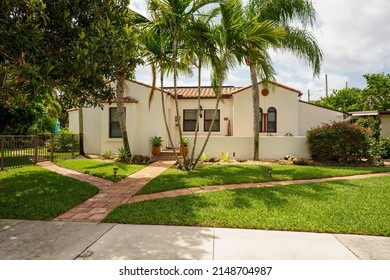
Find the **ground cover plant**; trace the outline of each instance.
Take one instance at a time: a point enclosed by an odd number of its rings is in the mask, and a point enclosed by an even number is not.
[[[138,171],[145,167],[144,165],[139,165],[129,164],[117,162],[107,162],[89,159],[78,158],[80,159],[75,159],[60,161],[57,164],[60,166],[102,178],[113,181],[113,182],[117,182]],[[117,174],[115,176],[112,168],[118,168]]]
[[[138,192],[138,194],[145,194],[182,188],[212,185],[264,182],[272,181],[289,180],[310,179],[343,176],[347,176],[351,175],[390,171],[388,168],[368,167],[342,167],[320,166],[275,165],[246,165],[206,165],[198,166],[196,170],[191,172],[185,172],[180,170],[175,167],[170,168],[154,179]],[[270,178],[268,168],[272,168],[272,178]]]
[[[390,193],[390,176],[385,176],[372,178],[349,180],[339,180],[331,182],[284,186],[229,190],[152,200],[119,206],[105,218],[104,222],[146,224],[180,225],[218,227],[305,231],[375,235],[390,236],[390,205],[389,201]]]
[[[37,166],[30,166],[21,168],[4,170],[0,172],[0,218],[15,219],[50,220],[63,213],[69,210],[98,192],[97,188],[87,183],[70,178],[62,176]]]

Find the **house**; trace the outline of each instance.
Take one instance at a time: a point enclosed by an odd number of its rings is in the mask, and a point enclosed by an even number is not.
[[[184,136],[189,138],[191,149],[195,129],[197,113],[197,87],[178,87],[179,117],[176,117],[176,111],[173,94],[173,88],[165,88],[163,93],[158,89],[154,89],[154,96],[149,107],[149,97],[152,87],[135,81],[126,82],[125,103],[127,128],[132,154],[151,155],[151,146],[148,139],[153,136],[162,136],[166,147],[177,146],[176,142],[179,138],[177,122],[180,121]],[[266,88],[259,82],[261,112],[260,157],[264,159],[279,159],[288,154],[306,158],[310,157],[306,144],[306,131],[312,127],[331,121],[342,121],[346,116],[341,112],[314,105],[300,100],[301,92],[295,89],[276,83],[272,83]],[[219,107],[211,138],[205,151],[206,155],[218,157],[222,152],[229,152],[233,158],[242,159],[249,159],[253,157],[253,125],[252,94],[250,86],[241,88],[226,85],[222,90],[223,99]],[[115,151],[122,146],[116,104],[103,103],[103,108],[83,108],[85,153],[102,154],[107,151]],[[209,129],[216,99],[211,87],[201,87],[201,109],[198,136],[197,152],[199,152]],[[71,110],[69,114],[69,130],[78,133],[78,115],[77,110]],[[168,127],[171,132],[174,143],[169,143],[163,117],[161,94],[165,97],[165,101]]]
[[[355,118],[371,116],[377,117],[380,121],[380,132],[381,136],[388,137],[390,136],[390,110],[375,110],[371,111],[363,111],[349,112],[349,114],[351,118]]]

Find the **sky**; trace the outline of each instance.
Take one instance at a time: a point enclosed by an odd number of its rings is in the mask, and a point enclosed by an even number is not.
[[[272,60],[277,73],[276,77],[277,82],[301,91],[303,100],[308,100],[308,91],[310,91],[310,100],[317,100],[326,95],[325,76],[327,76],[328,84],[328,93],[331,94],[333,90],[348,87],[364,88],[366,86],[364,74],[379,73],[390,73],[390,0],[313,0],[317,21],[314,27],[310,29],[323,52],[324,60],[322,64],[321,73],[319,77],[313,77],[312,69],[293,55],[289,53],[271,51]],[[246,66],[238,66],[229,72],[225,85],[240,86],[248,86],[250,82],[249,71]],[[151,71],[149,67],[138,67],[136,73],[136,80],[146,83],[151,85]],[[141,14],[146,14],[146,0],[132,0],[130,7]],[[178,86],[196,86],[196,76],[191,77],[179,77]],[[203,73],[203,85],[210,85],[210,72],[206,69]],[[168,77],[165,82],[168,87],[173,84],[172,79]]]

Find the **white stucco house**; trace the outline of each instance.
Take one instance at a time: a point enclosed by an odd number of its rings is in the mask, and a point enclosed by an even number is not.
[[[271,83],[267,90],[260,82],[259,87],[261,94],[260,98],[261,116],[260,155],[261,159],[279,159],[287,155],[309,158],[306,142],[306,131],[312,127],[333,121],[341,121],[347,116],[341,112],[314,105],[300,100],[301,92],[295,89],[276,83]],[[212,136],[205,151],[208,157],[217,157],[223,152],[229,152],[232,157],[238,159],[249,159],[253,157],[253,133],[252,122],[253,116],[251,87],[238,88],[231,86],[225,86],[222,92],[224,97],[218,109],[218,118],[213,128]],[[160,90],[156,89],[154,93],[154,97],[149,107],[150,86],[134,81],[126,82],[125,103],[127,128],[132,154],[151,155],[150,136],[161,136],[164,140],[164,147],[171,147],[173,143],[169,143],[163,118]],[[109,104],[105,102],[103,108],[84,108],[84,129],[85,153],[102,154],[107,151],[115,151],[122,145],[115,103]],[[165,88],[163,93],[165,97],[168,119],[168,125],[173,137],[174,147],[180,136],[176,122],[180,121],[184,136],[189,137],[191,149],[195,127],[197,104],[197,87],[180,87],[178,90],[179,108],[180,115],[177,119],[173,95],[173,88]],[[203,87],[201,91],[201,108],[198,143],[197,147],[199,151],[209,128],[216,99],[211,87]],[[77,110],[70,110],[69,115],[69,130],[75,133],[79,132]]]

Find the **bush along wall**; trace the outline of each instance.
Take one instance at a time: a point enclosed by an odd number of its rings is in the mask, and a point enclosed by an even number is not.
[[[317,159],[323,161],[336,161],[342,163],[352,163],[357,162],[368,155],[369,143],[369,135],[366,129],[360,127],[356,124],[351,124],[348,122],[334,122],[330,124],[324,124],[307,131],[307,142],[309,151],[313,159]]]

